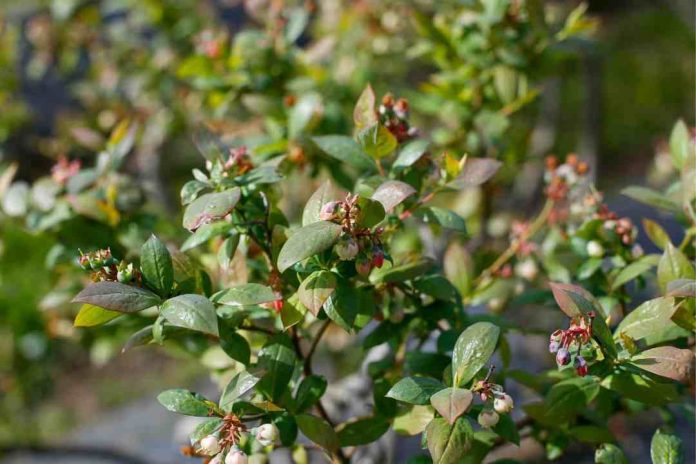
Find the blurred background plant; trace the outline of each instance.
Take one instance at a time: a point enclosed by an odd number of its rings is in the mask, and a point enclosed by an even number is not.
[[[66,300],[85,278],[76,265],[78,247],[86,252],[110,245],[118,259],[137,257],[141,240],[154,230],[176,243],[184,241],[174,216],[178,193],[198,159],[195,148],[214,149],[213,133],[232,146],[246,146],[264,160],[283,154],[296,189],[285,194],[286,209],[297,212],[320,178],[328,171],[343,187],[352,187],[350,174],[311,140],[314,135],[351,133],[353,104],[368,81],[380,96],[389,90],[410,100],[412,126],[430,136],[432,154],[447,150],[455,161],[466,155],[495,158],[505,162],[496,182],[481,189],[468,189],[443,200],[465,218],[475,244],[488,244],[483,250],[505,248],[515,210],[529,212],[539,206],[547,153],[578,152],[601,188],[620,187],[652,166],[651,181],[661,185],[675,172],[662,159],[673,122],[681,117],[693,127],[694,76],[693,5],[677,0],[654,2],[496,1],[373,1],[97,0],[9,1],[4,1],[0,11],[0,148],[2,210],[0,214],[0,314],[2,346],[0,368],[0,440],[40,441],[54,424],[45,408],[56,406],[54,376],[70,376],[67,369],[106,364],[119,350],[125,333],[124,326],[111,326],[89,333],[71,327],[76,308]],[[89,348],[91,360],[81,356],[75,341]],[[507,294],[512,298],[515,286],[506,284]],[[551,270],[556,263],[537,263]]]

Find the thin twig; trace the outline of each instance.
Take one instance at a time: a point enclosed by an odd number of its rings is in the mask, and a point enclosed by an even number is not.
[[[505,263],[515,255],[524,242],[535,234],[546,222],[550,213],[552,212],[554,205],[554,201],[548,198],[541,212],[527,230],[523,234],[510,244],[510,246],[496,259],[494,263],[484,270],[474,282],[477,285],[500,269]]]

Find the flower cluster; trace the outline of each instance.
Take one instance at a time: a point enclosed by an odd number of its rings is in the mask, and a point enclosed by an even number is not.
[[[246,427],[238,417],[232,414],[228,414],[223,419],[222,425],[218,431],[202,438],[194,448],[194,454],[210,457],[208,464],[247,464],[249,458],[240,445],[248,439]],[[275,425],[267,423],[248,431],[257,443],[264,447],[275,445],[279,437],[279,431]]]
[[[360,196],[348,194],[343,201],[332,201],[323,205],[320,214],[320,219],[335,222],[342,225],[344,234],[334,246],[334,250],[340,260],[347,261],[355,260],[356,271],[363,276],[367,276],[373,268],[381,268],[385,259],[385,254],[380,237],[383,231],[380,227],[373,231],[368,228],[359,225],[362,208],[359,203]]]
[[[485,379],[478,381],[472,389],[472,392],[478,394],[480,398],[484,403],[484,409],[478,414],[478,421],[481,426],[487,428],[494,427],[500,420],[499,414],[508,414],[514,407],[514,403],[512,397],[503,391],[503,387],[490,381],[490,377],[495,367],[491,366]]]
[[[404,98],[395,99],[391,93],[387,93],[383,98],[378,110],[380,121],[397,139],[400,142],[410,139],[418,134],[418,129],[409,125],[409,101]]]
[[[78,259],[78,263],[83,270],[92,270],[91,277],[93,282],[108,281],[115,281],[126,284],[131,283],[139,284],[141,281],[141,273],[133,264],[120,261],[113,257],[110,248],[98,250],[85,254],[80,251],[80,255]]]
[[[212,177],[214,178],[218,176],[226,178],[232,178],[246,173],[254,168],[247,146],[241,146],[236,148],[230,148],[228,155],[225,159],[221,159],[214,162],[212,161],[207,161],[206,166]]]
[[[592,335],[592,321],[595,316],[592,312],[587,316],[583,316],[572,319],[569,328],[565,330],[557,330],[551,334],[549,342],[549,351],[556,354],[556,361],[559,366],[567,366],[571,361],[571,346],[575,343],[577,348],[574,362],[574,366],[578,375],[583,376],[587,375],[588,369],[587,362],[580,354],[582,347],[590,342]]]
[[[574,188],[581,184],[589,170],[589,167],[587,163],[578,159],[577,155],[573,154],[569,154],[564,163],[559,165],[556,157],[552,156],[546,157],[546,170],[544,178],[547,184],[546,191],[546,195],[551,199],[557,201],[565,200]]]
[[[81,160],[76,160],[68,161],[67,157],[61,156],[56,163],[51,169],[51,176],[58,184],[63,185],[72,177],[80,171],[81,167]]]

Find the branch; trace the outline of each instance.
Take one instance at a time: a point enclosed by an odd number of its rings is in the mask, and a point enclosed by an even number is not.
[[[526,240],[534,235],[546,222],[554,206],[554,201],[549,199],[548,198],[542,210],[534,221],[527,230],[518,239],[511,243],[509,247],[499,256],[493,264],[484,270],[474,282],[477,285],[500,269],[505,263],[515,255],[521,246]]]

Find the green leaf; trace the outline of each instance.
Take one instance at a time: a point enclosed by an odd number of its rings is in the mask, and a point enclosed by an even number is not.
[[[257,370],[245,370],[236,374],[225,387],[221,396],[219,403],[220,408],[227,412],[231,411],[233,405],[235,401],[249,392],[260,382],[263,371]]]
[[[651,220],[647,219],[643,219],[642,223],[645,231],[648,236],[653,243],[660,249],[664,250],[671,241],[670,237],[664,229],[657,223]]]
[[[390,180],[381,184],[375,191],[372,196],[372,200],[380,202],[386,212],[390,212],[410,196],[416,193],[416,191],[410,184],[396,180]]]
[[[350,421],[337,426],[337,434],[341,447],[350,446],[360,446],[369,444],[377,440],[389,430],[390,424],[386,419],[379,417],[369,417]]]
[[[669,297],[661,297],[643,303],[628,314],[619,324],[614,332],[616,338],[622,332],[635,340],[644,339],[647,346],[649,346],[678,338],[687,335],[685,330],[676,325],[671,319],[674,314],[676,309],[674,299]]]
[[[312,312],[316,316],[319,312],[327,300],[334,292],[337,286],[337,280],[335,274],[329,271],[322,270],[316,271],[308,276],[299,287],[298,294],[300,302]]]
[[[600,390],[600,387],[597,378],[590,376],[573,378],[559,382],[551,388],[544,402],[546,408],[544,412],[545,423],[560,424],[569,421],[582,411],[586,409],[587,405],[596,397]]]
[[[258,365],[267,372],[259,385],[259,389],[268,395],[272,400],[277,401],[288,388],[294,370],[296,359],[296,355],[289,338],[284,334],[279,334],[268,340],[258,354]]]
[[[477,186],[484,183],[495,175],[502,165],[500,161],[488,158],[467,158],[463,168],[457,178],[446,184],[447,188],[460,189]]]
[[[219,291],[210,298],[216,304],[232,306],[253,306],[274,301],[279,298],[270,287],[255,283],[249,283]]]
[[[674,383],[661,383],[647,376],[631,373],[624,371],[618,371],[603,379],[601,383],[602,387],[612,390],[620,394],[623,399],[629,399],[641,402],[648,405],[659,406],[666,404],[677,399],[679,395]]]
[[[385,210],[382,204],[378,201],[362,197],[359,197],[357,204],[359,207],[359,212],[356,219],[358,226],[368,228],[372,228],[381,222],[385,217]]]
[[[222,218],[232,211],[240,199],[241,191],[237,186],[233,188],[222,192],[204,194],[188,205],[184,213],[183,222],[183,227],[189,230],[195,230],[204,225],[215,221]]]
[[[297,390],[295,404],[295,412],[298,413],[304,412],[310,409],[322,397],[326,390],[327,386],[327,382],[324,377],[316,375],[310,375],[302,380]]]
[[[158,305],[161,301],[157,295],[145,289],[127,285],[116,282],[97,282],[91,284],[81,291],[71,302],[86,303],[106,309],[126,313],[130,313],[137,312]]]
[[[443,208],[433,206],[429,207],[424,207],[417,210],[416,214],[422,218],[425,223],[437,224],[444,228],[454,230],[458,232],[465,233],[467,232],[466,223],[464,219],[453,211]]]
[[[288,118],[288,137],[291,139],[296,139],[308,126],[321,104],[319,96],[315,94],[308,94],[303,96],[290,108]]]
[[[211,404],[203,397],[190,391],[183,389],[170,389],[159,394],[157,398],[158,402],[168,410],[174,412],[185,415],[203,417],[207,417],[211,410]]]
[[[305,205],[302,216],[302,226],[306,226],[320,221],[320,213],[323,206],[327,203],[337,200],[338,196],[333,188],[331,182],[327,180],[314,192]]]
[[[422,433],[434,417],[434,413],[432,407],[428,406],[422,406],[416,405],[395,417],[393,427],[397,434],[411,436]]]
[[[342,227],[338,224],[325,221],[320,221],[298,229],[292,234],[282,247],[277,259],[278,269],[283,272],[298,262],[315,255],[333,246],[337,241],[342,231]]]
[[[633,364],[649,372],[684,383],[688,382],[693,376],[694,355],[689,349],[682,349],[670,346],[662,346],[646,350],[632,357]]]
[[[667,283],[666,296],[681,298],[696,298],[696,280],[692,279],[678,279]]]
[[[380,124],[374,124],[360,131],[357,136],[358,142],[364,151],[374,159],[380,159],[391,154],[398,147],[398,142],[395,136],[384,126]]]
[[[470,449],[472,445],[473,437],[473,430],[467,418],[463,417],[457,420],[452,426],[444,419],[438,418],[433,419],[427,427],[425,432],[427,444],[434,464],[459,464]]]
[[[592,425],[583,425],[579,426],[571,427],[568,431],[573,438],[583,443],[599,444],[604,442],[615,441],[615,438],[612,433],[607,427]]]
[[[374,162],[352,138],[346,136],[334,135],[319,136],[312,137],[312,141],[325,153],[329,156],[353,167],[363,172],[371,172],[377,169]]]
[[[428,258],[423,258],[416,261],[406,263],[396,266],[390,267],[384,266],[380,269],[375,269],[370,275],[370,282],[374,284],[401,282],[414,279],[423,275],[434,266],[434,262]]]
[[[215,433],[222,427],[223,423],[223,419],[217,417],[205,421],[196,426],[194,430],[190,435],[190,440],[191,446],[195,446],[202,439],[207,436]]]
[[[340,281],[335,290],[324,303],[323,308],[329,318],[345,330],[350,331],[352,330],[359,312],[360,306],[360,301],[358,292],[350,285],[343,281]]]
[[[197,180],[190,180],[184,184],[180,192],[181,200],[182,205],[186,205],[194,201],[202,191],[210,187],[208,184]]]
[[[243,364],[248,365],[250,361],[250,347],[248,341],[241,335],[226,327],[224,330],[220,330],[220,346],[225,353],[231,358]]]
[[[625,188],[621,192],[622,194],[642,203],[661,209],[664,209],[668,211],[676,212],[680,210],[680,206],[675,202],[664,195],[658,192],[648,188],[635,186]]]
[[[679,279],[694,279],[696,276],[696,272],[693,265],[685,255],[670,243],[668,243],[658,264],[657,274],[659,286],[664,293],[669,282]]]
[[[480,369],[487,363],[494,352],[498,341],[500,330],[496,325],[486,322],[478,322],[468,327],[457,339],[453,352],[452,363],[452,371],[454,374],[453,386],[461,386],[469,382]]]
[[[622,450],[617,446],[613,444],[609,443],[604,443],[596,450],[595,455],[595,464],[628,464],[627,460]]]
[[[657,265],[660,259],[659,255],[646,255],[635,261],[621,270],[614,279],[611,286],[612,290],[615,290],[625,284],[633,280],[639,276],[645,273]]]
[[[431,396],[430,403],[435,409],[449,424],[453,424],[457,419],[467,411],[473,400],[473,395],[471,391],[466,389],[450,387],[440,391]]]
[[[426,377],[406,377],[395,384],[387,393],[386,397],[410,404],[423,405],[429,404],[431,396],[444,388],[443,384],[437,380]]]
[[[323,419],[309,414],[301,414],[296,417],[297,424],[300,430],[308,439],[332,453],[339,449],[340,444],[338,436],[330,424]]]
[[[74,327],[91,327],[100,325],[110,321],[122,314],[120,312],[107,310],[100,307],[89,304],[83,304],[75,318],[74,323]]]
[[[375,110],[376,97],[370,84],[368,83],[356,102],[353,113],[353,120],[357,129],[360,129],[374,125],[378,122],[377,114]]]
[[[694,151],[694,148],[688,128],[686,124],[683,120],[679,120],[675,125],[672,130],[669,141],[670,152],[674,166],[679,170],[681,170],[689,156],[690,151]]]
[[[682,440],[675,435],[664,433],[658,429],[653,436],[651,443],[651,450],[650,450],[652,462],[654,464],[682,464],[684,461],[684,457],[682,451]]]
[[[153,234],[145,243],[142,247],[141,252],[141,270],[144,281],[151,288],[157,291],[160,296],[165,297],[171,289],[174,283],[172,258],[166,246]]]
[[[520,437],[519,432],[515,423],[510,414],[499,414],[499,421],[492,429],[495,433],[509,442],[515,444],[519,446],[520,442]]]
[[[194,233],[187,238],[181,247],[181,251],[186,251],[194,248],[204,243],[217,236],[227,234],[233,227],[232,223],[225,221],[218,221],[212,223],[203,225],[197,229]]]
[[[183,294],[167,300],[161,305],[161,315],[174,326],[181,327],[217,336],[218,334],[218,322],[215,307],[211,301],[201,295],[193,294]]]
[[[577,270],[577,275],[579,280],[584,280],[588,279],[597,272],[600,268],[603,262],[603,258],[590,258],[582,263]]]
[[[395,161],[392,166],[392,168],[405,168],[409,167],[418,161],[427,151],[429,144],[428,140],[420,139],[416,139],[406,144],[400,151]]]
[[[226,238],[220,247],[217,254],[217,258],[219,266],[223,269],[229,269],[231,261],[233,258],[239,244],[240,238],[240,233],[232,232],[228,238]]]

